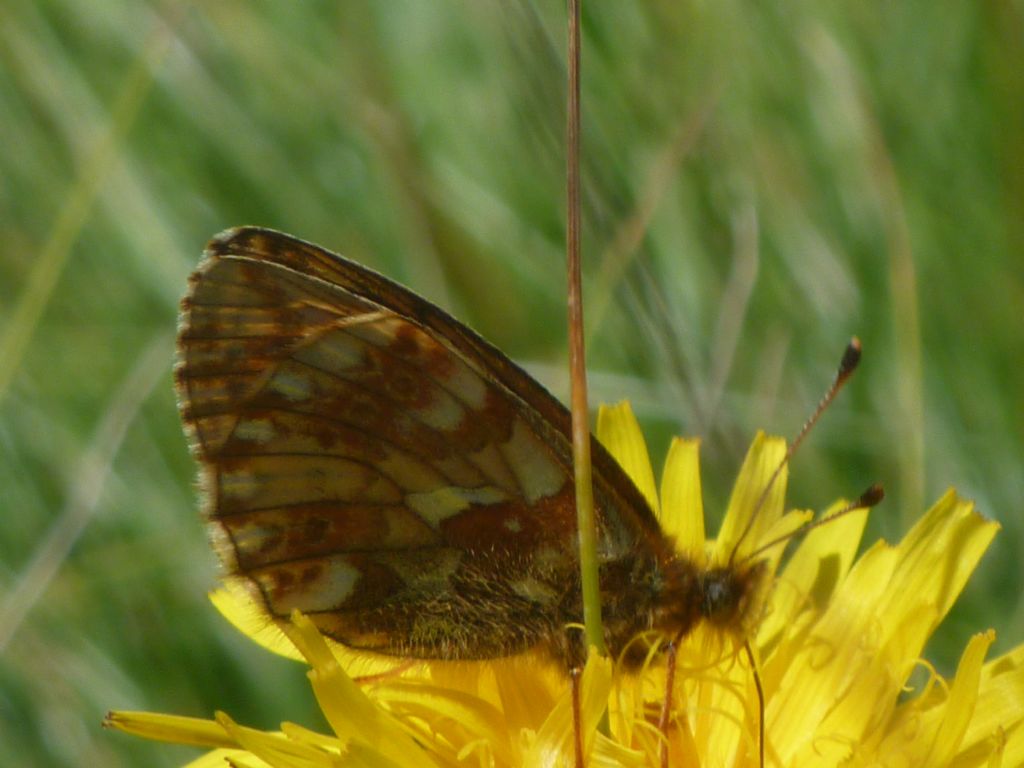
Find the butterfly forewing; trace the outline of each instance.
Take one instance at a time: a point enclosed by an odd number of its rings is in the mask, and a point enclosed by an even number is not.
[[[434,306],[375,273],[317,247],[268,230],[234,229],[212,240],[182,306],[176,374],[181,410],[201,465],[207,517],[228,570],[245,578],[271,618],[283,618],[296,608],[312,617],[325,633],[350,646],[392,654],[432,658],[481,658],[504,655],[552,641],[579,612],[575,524],[568,413],[556,400],[494,348]],[[609,456],[594,443],[601,562],[613,563],[638,551],[657,552],[665,543],[640,494]]]

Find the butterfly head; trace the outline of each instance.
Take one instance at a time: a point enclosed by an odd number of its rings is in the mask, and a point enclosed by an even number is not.
[[[765,561],[759,561],[747,566],[719,566],[708,569],[699,576],[700,611],[702,619],[715,628],[743,633],[757,620],[766,573]]]

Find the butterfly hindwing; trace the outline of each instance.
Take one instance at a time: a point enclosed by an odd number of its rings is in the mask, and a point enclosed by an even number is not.
[[[181,411],[201,465],[207,517],[227,568],[247,580],[271,617],[282,618],[296,608],[311,616],[325,633],[352,647],[419,657],[482,658],[524,650],[558,632],[579,592],[568,414],[562,405],[493,347],[431,304],[369,270],[319,248],[279,233],[250,228],[228,231],[212,241],[183,301],[176,375]],[[661,539],[655,520],[632,483],[595,441],[594,448],[601,556],[608,560]]]

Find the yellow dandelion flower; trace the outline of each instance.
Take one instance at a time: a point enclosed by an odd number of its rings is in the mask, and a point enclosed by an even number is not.
[[[677,651],[677,671],[667,732],[671,766],[757,766],[759,717],[765,718],[765,761],[767,766],[1024,766],[1024,645],[997,659],[984,661],[995,634],[986,631],[970,639],[952,680],[944,680],[921,656],[926,641],[950,608],[999,527],[950,490],[896,546],[878,542],[856,557],[867,513],[861,509],[809,532],[780,569],[781,543],[756,556],[764,559],[766,589],[745,623],[726,632],[702,625],[685,637]],[[298,614],[287,627],[268,626],[240,589],[232,585],[214,594],[215,604],[240,628],[269,649],[305,660],[312,689],[333,733],[319,734],[286,722],[277,733],[248,729],[219,712],[213,720],[113,711],[105,724],[143,737],[209,748],[192,766],[572,766],[574,761],[573,705],[566,677],[529,655],[485,662],[404,663],[356,653],[322,637],[312,623]],[[708,568],[744,556],[798,528],[810,514],[784,511],[785,467],[767,493],[763,492],[785,453],[784,440],[757,435],[743,464],[718,537],[705,540],[697,441],[676,439],[669,452],[659,491],[638,426],[627,405],[601,410],[597,434],[636,482],[680,552]],[[659,766],[664,738],[657,726],[666,688],[665,664],[655,654],[637,675],[591,653],[581,677],[580,722],[589,766]],[[755,656],[766,705],[760,713],[754,675],[740,650],[747,641]],[[919,689],[908,689],[911,674],[922,668],[928,675]],[[607,713],[608,735],[598,726]]]

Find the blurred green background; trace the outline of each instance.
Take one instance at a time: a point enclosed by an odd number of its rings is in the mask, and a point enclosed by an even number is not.
[[[208,237],[230,225],[259,224],[288,231],[367,263],[453,311],[564,397],[563,154],[564,4],[553,1],[215,3],[4,0],[0,16],[0,765],[177,765],[198,753],[100,730],[107,708],[145,709],[203,716],[222,708],[247,724],[271,728],[284,719],[321,726],[300,666],[270,657],[230,629],[205,599],[217,576],[192,493],[194,472],[175,411],[170,372],[177,301]],[[1024,392],[1024,18],[1020,0],[961,3],[722,2],[584,3],[584,236],[592,401],[633,400],[659,463],[672,433],[701,434],[708,511],[721,510],[745,446],[757,428],[793,436],[828,382],[849,335],[860,334],[866,350],[861,370],[794,462],[789,501],[815,509],[881,481],[890,495],[874,515],[869,537],[896,540],[947,487],[954,485],[1005,528],[928,652],[948,672],[970,632],[995,626],[1000,653],[1024,639],[1021,601]]]

